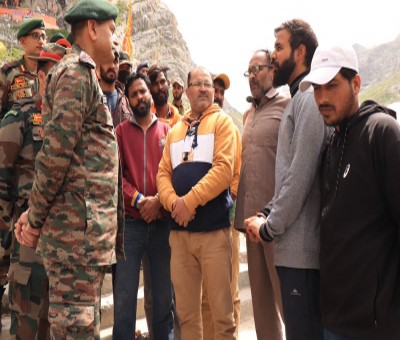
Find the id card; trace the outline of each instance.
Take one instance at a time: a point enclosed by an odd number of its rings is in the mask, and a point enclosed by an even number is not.
[[[183,148],[183,153],[189,153],[191,151],[194,139],[194,135],[189,135],[191,136],[186,135],[185,138]]]

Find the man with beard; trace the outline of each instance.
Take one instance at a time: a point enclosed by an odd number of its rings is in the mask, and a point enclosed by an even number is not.
[[[184,89],[184,84],[181,78],[178,77],[173,81],[172,86],[172,91],[174,99],[173,99],[172,103],[178,110],[180,115],[183,116],[186,110],[183,104],[182,95],[183,97]]]
[[[176,123],[180,121],[180,117],[178,109],[172,104],[168,103],[169,93],[169,87],[170,83],[167,76],[168,67],[161,67],[157,65],[153,65],[148,71],[148,75],[151,83],[150,91],[153,99],[150,110],[161,122],[165,122],[172,128]],[[145,302],[144,307],[147,321],[150,331],[150,337],[153,338],[152,329],[152,318],[153,320],[152,311],[152,287],[149,266],[149,259],[145,253],[142,260],[143,266],[144,288],[144,298]],[[178,318],[176,314],[175,305],[173,305],[174,317],[174,334],[175,340],[180,340],[180,332]]]
[[[275,192],[271,201],[256,215],[245,220],[245,226],[251,240],[258,242],[274,242],[274,261],[280,280],[286,336],[286,340],[313,340],[324,338],[320,320],[319,295],[319,255],[320,209],[319,166],[323,147],[325,146],[328,133],[318,112],[312,93],[298,93],[299,82],[309,73],[312,58],[318,44],[316,36],[309,24],[298,18],[284,23],[275,30],[275,49],[271,55],[271,62],[275,70],[273,82],[274,87],[289,84],[291,99],[283,113],[280,125],[275,168]]]
[[[323,156],[322,171],[321,241],[320,262],[321,288],[321,312],[325,335],[325,340],[378,339],[399,339],[400,329],[400,305],[399,301],[400,289],[400,253],[399,249],[400,203],[400,182],[398,178],[400,170],[400,128],[394,111],[379,105],[371,100],[366,101],[360,105],[358,98],[361,84],[356,53],[352,46],[336,46],[327,48],[317,48],[311,66],[311,73],[300,83],[300,90],[305,91],[311,84],[314,89],[314,97],[325,124],[335,127],[330,144]]]
[[[143,74],[135,73],[128,79],[125,91],[133,113],[133,117],[119,125],[116,129],[123,175],[123,190],[126,212],[126,219],[124,231],[124,242],[126,261],[117,261],[114,292],[114,317],[113,338],[118,339],[134,339],[136,316],[137,297],[141,259],[146,253],[152,288],[152,332],[154,339],[173,339],[172,290],[170,274],[170,268],[169,225],[159,200],[156,183],[156,176],[169,128],[168,124],[160,121],[155,115],[150,112],[151,100],[149,79]]]
[[[228,76],[225,74],[221,73],[221,74],[216,75],[213,80],[215,94],[214,95],[214,102],[218,104],[221,108],[222,109],[223,107],[225,90],[229,89],[230,85],[230,81]]]
[[[282,114],[289,101],[289,96],[280,94],[273,84],[274,69],[271,65],[271,53],[267,50],[261,49],[254,53],[249,62],[248,69],[243,75],[248,78],[252,97],[251,107],[244,114],[244,119],[242,138],[242,163],[236,209],[235,228],[245,232],[243,222],[270,201],[273,196],[275,184],[275,165],[278,134]],[[246,234],[247,253],[254,319],[256,331],[258,339],[280,340],[284,338],[283,327],[282,302],[278,275],[274,266],[273,245],[267,242],[259,243],[251,242],[248,234]]]
[[[104,65],[100,65],[99,70],[100,75],[99,80],[100,86],[107,100],[107,105],[111,113],[114,127],[130,117],[132,114],[130,110],[129,103],[121,87],[116,86],[118,71],[119,73],[119,53],[116,51],[114,51],[114,60],[112,64]]]
[[[171,127],[175,125],[180,119],[179,111],[173,104],[168,103],[169,93],[169,89],[170,83],[167,76],[168,67],[162,67],[157,65],[153,65],[149,70],[148,76],[149,76],[151,82],[151,86],[150,90],[153,100],[153,104],[151,108],[151,112],[155,114],[159,119],[161,121],[168,123]]]
[[[119,54],[119,67],[118,76],[117,87],[121,87],[122,90],[124,90],[127,79],[128,79],[132,72],[132,64],[129,56],[126,52],[120,51]]]

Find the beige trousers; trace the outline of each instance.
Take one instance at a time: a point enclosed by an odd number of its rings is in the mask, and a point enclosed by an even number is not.
[[[179,317],[181,332],[183,340],[203,340],[203,331],[201,314],[202,288],[203,282],[208,294],[210,310],[213,316],[215,334],[215,338],[219,340],[228,340],[236,339],[233,312],[233,303],[231,290],[232,272],[232,243],[230,227],[210,232],[201,232],[171,231],[170,235],[171,257],[171,276],[175,291],[176,306]]]
[[[234,306],[235,335],[238,339],[238,332],[240,321],[240,307],[239,286],[238,282],[239,276],[239,266],[240,236],[240,232],[234,229],[233,223],[231,227],[232,237],[232,277],[231,290]],[[203,283],[202,308],[203,336],[203,340],[211,340],[215,339],[215,333],[214,324],[208,300],[208,295]]]

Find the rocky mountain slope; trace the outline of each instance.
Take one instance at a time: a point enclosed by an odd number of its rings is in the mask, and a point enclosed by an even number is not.
[[[132,29],[133,63],[135,67],[141,61],[147,60],[152,64],[157,63],[171,67],[169,75],[172,80],[176,75],[181,77],[186,84],[187,72],[196,63],[192,59],[187,45],[178,29],[178,22],[174,15],[161,0],[134,0],[132,19],[133,25]],[[396,102],[400,102],[400,34],[396,40],[368,49],[360,45],[354,45],[359,59],[362,82],[361,100],[367,99],[373,99],[387,105]],[[118,40],[122,42],[128,19],[128,0],[108,0],[117,5],[121,13],[117,21],[117,32]],[[57,22],[61,29],[69,29],[63,18],[64,13],[75,4],[78,0],[56,0],[57,8]],[[242,114],[226,103],[225,110],[232,115],[236,124],[240,126],[242,121]],[[39,6],[47,1],[32,0]],[[30,0],[21,0],[21,2],[29,3]],[[12,37],[13,34],[6,34]]]
[[[387,105],[396,102],[400,102],[400,34],[394,41],[383,44],[370,49],[365,49],[358,53],[360,73],[362,81],[362,86],[361,99],[365,99],[370,98],[376,100],[381,103]]]

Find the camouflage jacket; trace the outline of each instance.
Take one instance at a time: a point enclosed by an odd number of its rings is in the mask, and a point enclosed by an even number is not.
[[[41,228],[41,233],[37,248],[41,256],[51,261],[66,262],[75,265],[108,265],[115,262],[115,255],[123,259],[123,215],[122,178],[120,174],[118,148],[111,116],[95,73],[95,63],[87,53],[74,44],[72,53],[67,55],[51,69],[47,77],[47,85],[43,103],[44,140],[42,148],[37,155],[35,167],[35,178],[29,202],[30,210],[28,217],[31,227]]]
[[[23,57],[19,60],[10,62],[3,65],[0,70],[0,121],[6,113],[11,109],[14,104],[25,99],[34,97],[38,90],[38,84],[37,75],[30,72],[26,66]]]
[[[34,174],[35,160],[36,156],[42,145],[43,137],[42,122],[42,118],[39,107],[40,100],[27,99],[13,106],[12,110],[7,113],[0,124],[0,153],[4,156],[0,158],[0,227],[10,229],[10,222],[13,217],[14,213],[20,214],[20,212],[26,209],[33,182]],[[20,217],[14,215],[14,219]]]

